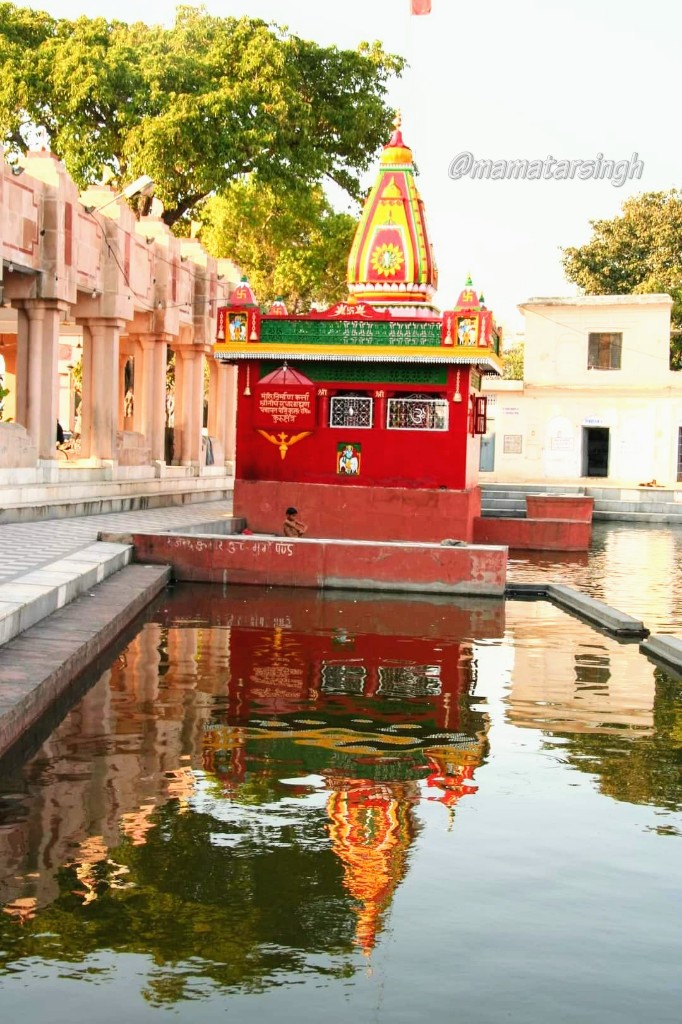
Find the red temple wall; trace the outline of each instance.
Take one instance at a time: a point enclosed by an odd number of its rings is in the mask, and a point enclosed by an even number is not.
[[[446,385],[361,383],[317,382],[317,427],[310,435],[292,443],[282,459],[278,446],[259,434],[253,423],[256,401],[253,391],[259,378],[259,364],[239,367],[238,394],[236,476],[238,480],[331,484],[351,489],[377,485],[389,488],[424,488],[458,490],[477,487],[479,439],[472,437],[469,428],[469,367],[459,368],[461,402],[452,402],[456,387],[456,369],[449,366]],[[447,431],[419,430],[388,430],[383,426],[384,414],[379,399],[375,399],[375,425],[369,429],[328,427],[327,398],[319,395],[319,390],[327,390],[329,397],[340,391],[354,390],[373,395],[383,390],[387,396],[409,395],[416,392],[447,396],[449,407],[449,427]],[[341,442],[361,444],[360,473],[356,478],[337,474],[337,447]],[[251,395],[244,395],[248,372]],[[289,437],[298,433],[294,426],[286,431]],[[274,427],[270,435],[276,436]]]

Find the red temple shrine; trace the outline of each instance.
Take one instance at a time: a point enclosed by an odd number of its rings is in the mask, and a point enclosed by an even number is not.
[[[215,359],[238,363],[237,448],[234,511],[256,532],[280,532],[285,508],[294,505],[309,525],[311,536],[387,540],[438,541],[449,537],[472,541],[474,518],[480,515],[478,476],[480,435],[486,431],[486,398],[480,393],[482,373],[501,373],[500,336],[491,314],[468,280],[454,307],[441,315],[431,303],[438,279],[423,204],[416,186],[412,153],[397,127],[381,156],[379,171],[358,225],[348,260],[348,301],[306,315],[290,316],[281,300],[263,315],[246,280],[232,293],[230,305],[219,309]]]

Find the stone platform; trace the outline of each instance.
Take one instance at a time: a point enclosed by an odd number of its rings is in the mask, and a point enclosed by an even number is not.
[[[349,588],[380,591],[502,596],[506,587],[507,547],[460,544],[444,544],[299,538],[293,539],[268,536],[242,536],[227,538],[211,531],[210,524],[205,532],[182,535],[139,533],[123,534],[101,533],[101,539],[106,542],[132,545],[136,562],[171,565],[174,579],[186,581],[324,588]]]

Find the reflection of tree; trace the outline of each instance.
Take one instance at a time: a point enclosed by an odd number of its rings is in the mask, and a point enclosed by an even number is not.
[[[351,954],[355,924],[352,901],[342,885],[342,869],[328,844],[323,813],[317,819],[294,817],[279,829],[251,832],[238,818],[227,825],[209,813],[181,813],[175,801],[155,812],[143,846],[124,840],[109,856],[88,869],[89,885],[97,892],[97,899],[86,901],[77,865],[63,867],[58,876],[60,895],[52,904],[21,925],[8,915],[0,915],[0,972],[26,956],[74,963],[103,949],[149,956],[157,966],[154,975],[147,980],[146,999],[159,1003],[184,998],[183,964],[188,964],[186,975],[219,986],[249,990],[263,987],[283,971],[312,970],[309,957],[323,949],[330,957]],[[348,962],[316,968],[332,975],[347,974]],[[226,835],[232,842],[222,846],[214,840],[216,835]]]
[[[653,735],[642,736],[627,730],[621,735],[612,733],[553,733],[566,741],[566,746],[561,749],[572,766],[586,772],[594,774],[599,778],[601,791],[615,799],[637,804],[650,804],[671,810],[682,809],[682,680],[673,678],[660,669],[656,669],[654,674],[656,686],[653,719]]]

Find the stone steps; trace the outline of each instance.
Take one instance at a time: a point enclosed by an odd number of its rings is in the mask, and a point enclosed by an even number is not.
[[[89,487],[86,495],[82,486],[74,487],[70,495],[64,485],[55,486],[51,494],[49,487],[43,486],[32,500],[10,501],[0,490],[0,525],[69,518],[110,513],[134,511],[224,500],[233,497],[233,478],[210,478],[201,482],[196,478],[188,478],[182,481],[183,486],[170,490],[139,488],[131,492],[130,486],[118,488],[102,484],[101,488]]]
[[[575,485],[558,486],[533,484],[523,485],[490,484],[481,486],[481,516],[491,518],[526,518],[526,496],[539,493],[554,494],[583,494],[594,498],[593,521],[627,521],[647,523],[664,523],[682,525],[682,500],[675,500],[676,496],[682,498],[682,492],[669,489],[623,488],[616,487],[610,488]]]
[[[0,585],[0,645],[4,644],[80,596],[131,562],[133,553],[131,545],[96,542],[68,557],[62,558]]]

